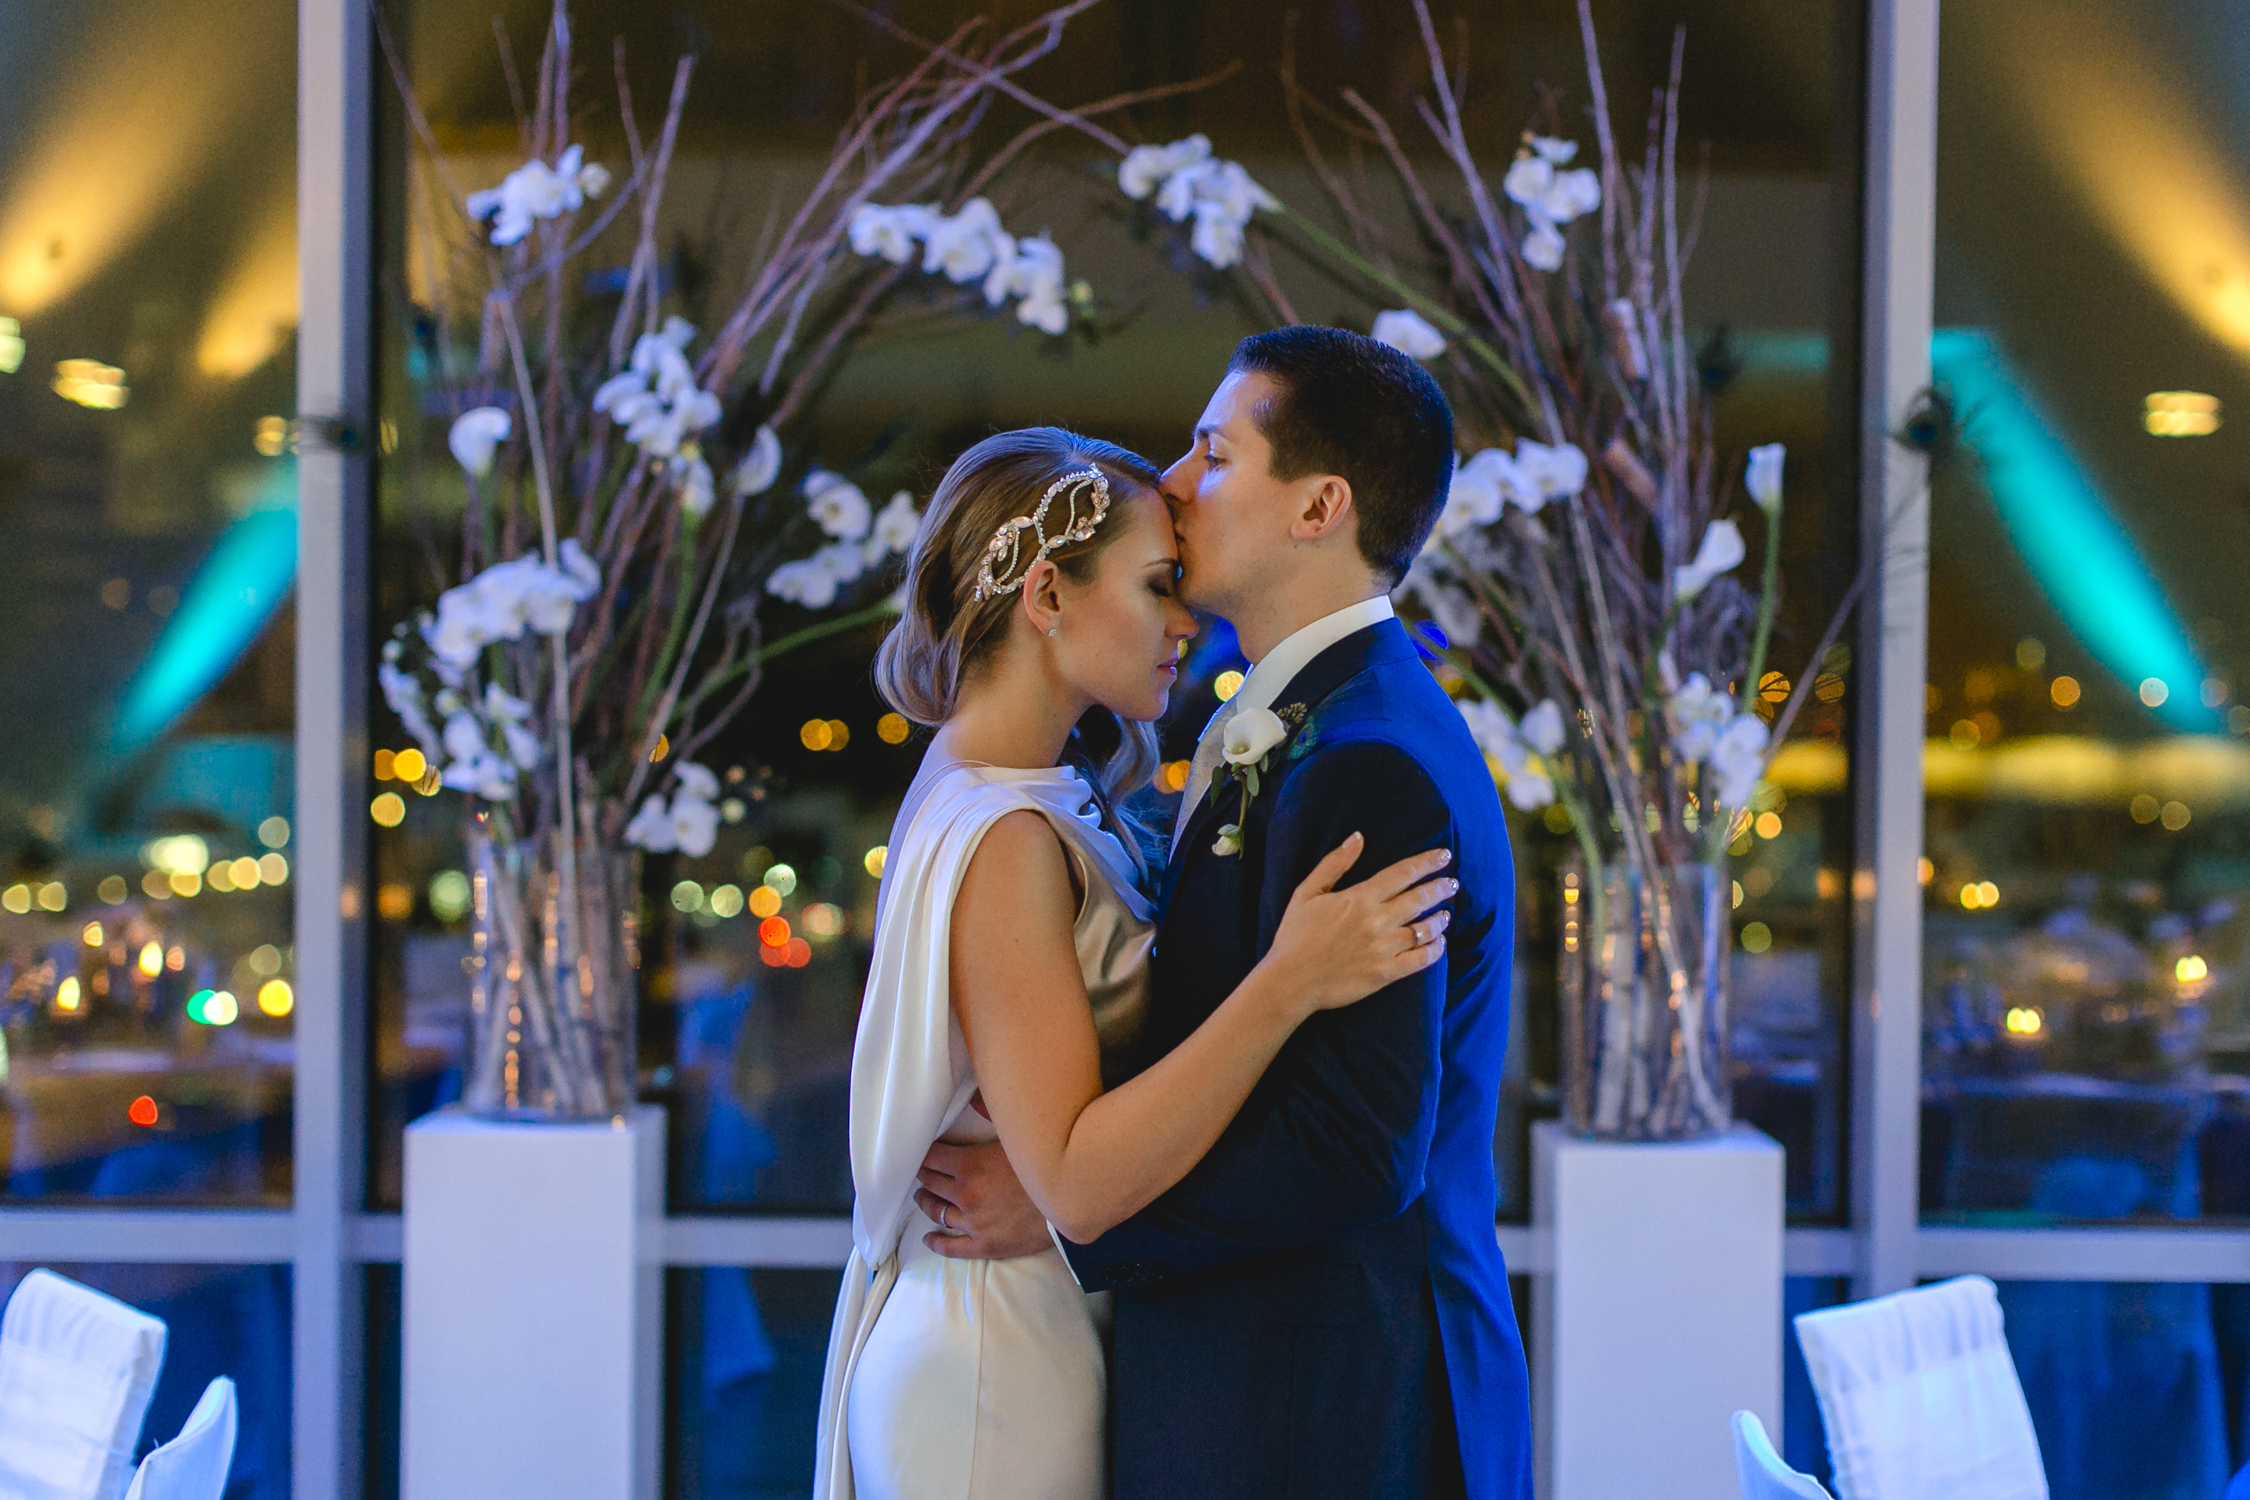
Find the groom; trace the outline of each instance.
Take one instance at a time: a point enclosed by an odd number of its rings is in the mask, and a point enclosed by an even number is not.
[[[1182,1182],[1094,1244],[1061,1246],[1081,1286],[1116,1290],[1111,1442],[1116,1500],[1237,1500],[1263,1496],[1344,1500],[1526,1500],[1530,1493],[1527,1376],[1495,1223],[1494,1137],[1512,963],[1514,873],[1493,781],[1460,716],[1422,663],[1387,599],[1424,543],[1445,501],[1454,459],[1451,411],[1435,380],[1403,353],[1352,332],[1298,325],[1244,339],[1163,489],[1175,516],[1188,604],[1230,620],[1254,670],[1202,734],[1183,801],[1153,966],[1146,1056],[1172,1049],[1212,1012],[1264,953],[1296,884],[1354,830],[1368,842],[1349,883],[1421,849],[1451,848],[1460,884],[1443,961],[1357,1005],[1315,1016],[1291,1039],[1218,1144]],[[932,1241],[948,1255],[996,1259],[1044,1250],[1051,1240],[999,1149],[938,1145],[925,1165],[920,1203],[963,1232]],[[1226,722],[1261,707],[1295,730],[1270,756],[1244,814],[1242,781],[1217,776]]]

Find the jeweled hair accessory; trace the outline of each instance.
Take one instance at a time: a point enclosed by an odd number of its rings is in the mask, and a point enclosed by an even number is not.
[[[1110,500],[1109,481],[1098,467],[1090,466],[1059,478],[1046,489],[1031,515],[1016,517],[999,526],[988,543],[977,573],[974,600],[979,602],[1020,589],[1032,568],[1061,546],[1090,539],[1106,515]],[[1044,523],[1059,498],[1068,506],[1062,527],[1050,536]],[[1028,555],[1023,533],[1032,531],[1037,548]]]

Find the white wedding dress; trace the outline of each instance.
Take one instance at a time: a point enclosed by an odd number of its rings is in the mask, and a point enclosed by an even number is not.
[[[1102,1049],[1105,1077],[1144,1019],[1154,911],[1136,886],[1130,856],[1101,825],[1088,784],[1072,769],[1014,770],[926,760],[894,826],[879,897],[873,957],[854,1046],[849,1144],[855,1189],[854,1237],[831,1332],[817,1434],[815,1500],[1099,1500],[1105,1491],[1105,1298],[1081,1293],[1057,1249],[1009,1261],[949,1260],[926,1249],[922,1236],[938,1227],[914,1206],[915,1173],[933,1141],[990,1141],[993,1127],[969,1106],[977,1085],[949,997],[950,912],[961,880],[985,831],[1006,812],[1029,809],[1045,816],[1068,848],[1083,896],[1074,935]]]

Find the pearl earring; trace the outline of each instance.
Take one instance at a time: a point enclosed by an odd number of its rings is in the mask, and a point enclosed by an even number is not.
[[[1052,638],[1058,636],[1059,632],[1059,627],[1051,627],[1047,632],[1048,637]]]

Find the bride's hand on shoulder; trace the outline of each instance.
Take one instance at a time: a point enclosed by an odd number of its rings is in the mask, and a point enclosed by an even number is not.
[[[1295,890],[1261,966],[1270,969],[1279,994],[1305,1015],[1352,1004],[1439,961],[1451,913],[1432,910],[1456,894],[1459,882],[1449,877],[1432,878],[1450,862],[1451,850],[1429,850],[1396,862],[1354,886],[1335,889],[1364,849],[1364,836],[1356,832],[1318,863]]]

